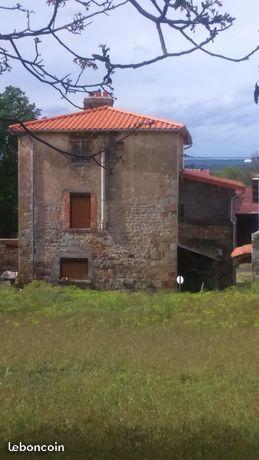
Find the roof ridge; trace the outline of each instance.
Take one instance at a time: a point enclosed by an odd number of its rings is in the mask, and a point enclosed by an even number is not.
[[[25,124],[29,122],[30,124],[33,123],[51,121],[58,119],[66,118],[72,116],[79,116],[87,112],[98,111],[98,110],[106,108],[106,109],[110,106],[104,105],[106,106],[94,107],[96,108],[83,109],[80,111],[68,113],[69,114],[58,115],[51,117],[43,117],[39,119],[25,121]]]
[[[164,119],[159,117],[148,115],[144,115],[137,112],[129,111],[128,110],[115,107],[111,106],[107,106],[108,110],[112,110],[139,117],[146,119],[154,120],[157,121],[165,123],[177,125],[184,128],[185,127],[184,123],[175,121],[173,120]]]
[[[153,121],[157,121],[165,123],[176,126],[180,128],[184,128],[186,126],[182,122],[178,122],[173,120],[169,120],[149,115],[145,115],[135,112],[107,105],[103,105],[98,107],[83,109],[79,111],[66,114],[63,114],[50,117],[44,117],[34,120],[25,121],[25,125],[28,122],[33,125],[37,123],[49,121],[53,121],[63,119],[70,117],[77,117],[87,113],[100,111],[105,109],[106,110],[114,111],[122,113],[129,115],[136,116],[139,118],[146,119]]]

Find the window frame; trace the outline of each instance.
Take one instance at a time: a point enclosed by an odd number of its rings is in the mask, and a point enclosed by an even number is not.
[[[79,151],[80,149],[79,157],[73,157],[72,155],[71,160],[72,164],[77,165],[89,164],[91,162],[91,158],[87,157],[87,155],[82,155],[82,147],[84,143],[89,145],[89,155],[91,155],[91,141],[86,139],[87,138],[72,138],[74,139],[70,139],[70,150],[71,154],[75,154],[74,153],[77,155],[73,150],[73,145],[78,144],[79,144]]]
[[[86,283],[90,281],[89,274],[89,258],[85,257],[68,257],[64,256],[66,257],[60,257],[59,262],[59,281],[62,282],[77,282]],[[71,278],[65,279],[67,278],[62,277],[62,264],[64,261],[75,262],[81,261],[85,261],[86,262],[87,270],[87,278]]]
[[[82,229],[90,229],[91,227],[91,211],[92,213],[91,204],[91,194],[89,193],[77,193],[71,192],[70,195],[70,220],[69,225],[71,229]],[[89,198],[90,204],[90,211],[89,226],[72,226],[73,215],[72,214],[73,209],[72,205],[72,201],[74,197],[82,198],[81,197]]]
[[[89,232],[93,232],[97,231],[97,197],[96,193],[88,192],[90,191],[74,190],[64,190],[63,207],[63,217],[64,227],[65,231],[78,233],[81,232],[85,233]],[[71,195],[90,195],[90,227],[71,227]]]

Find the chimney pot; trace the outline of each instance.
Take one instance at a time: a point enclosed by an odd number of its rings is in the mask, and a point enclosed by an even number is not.
[[[84,110],[95,108],[103,106],[113,106],[114,101],[107,91],[100,92],[102,91],[100,90],[96,91],[93,91],[89,92],[89,96],[85,98],[84,99]]]

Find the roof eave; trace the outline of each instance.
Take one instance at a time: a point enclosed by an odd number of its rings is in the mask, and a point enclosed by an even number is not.
[[[61,129],[41,129],[39,128],[35,129],[27,128],[32,134],[61,133],[68,133],[79,132],[83,133],[92,132],[104,133],[115,132],[119,132],[123,133],[128,132],[132,132],[133,134],[150,132],[167,133],[176,133],[180,134],[183,138],[185,145],[192,145],[192,139],[190,134],[186,128],[184,130],[182,127],[176,128],[152,128],[151,129],[147,128],[142,129],[130,128],[90,128],[86,129],[80,128],[74,129],[76,128],[68,129],[69,128]],[[23,129],[17,128],[19,129],[9,129],[10,134],[29,135],[29,133]]]
[[[183,179],[192,180],[198,182],[206,183],[209,185],[214,185],[220,187],[234,190],[244,192],[245,188],[246,188],[244,184],[240,183],[237,181],[232,183],[226,182],[225,182],[219,178],[216,179],[215,176],[209,176],[181,171],[180,175]]]

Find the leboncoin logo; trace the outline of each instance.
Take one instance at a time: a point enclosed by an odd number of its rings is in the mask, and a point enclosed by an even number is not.
[[[54,452],[52,453],[59,452],[64,452],[64,445],[59,444],[55,442],[51,444],[33,444],[35,445],[29,444],[22,444],[24,443],[20,442],[17,444],[13,444],[10,442],[8,442],[8,451],[13,453],[16,452],[47,452],[49,453]]]

